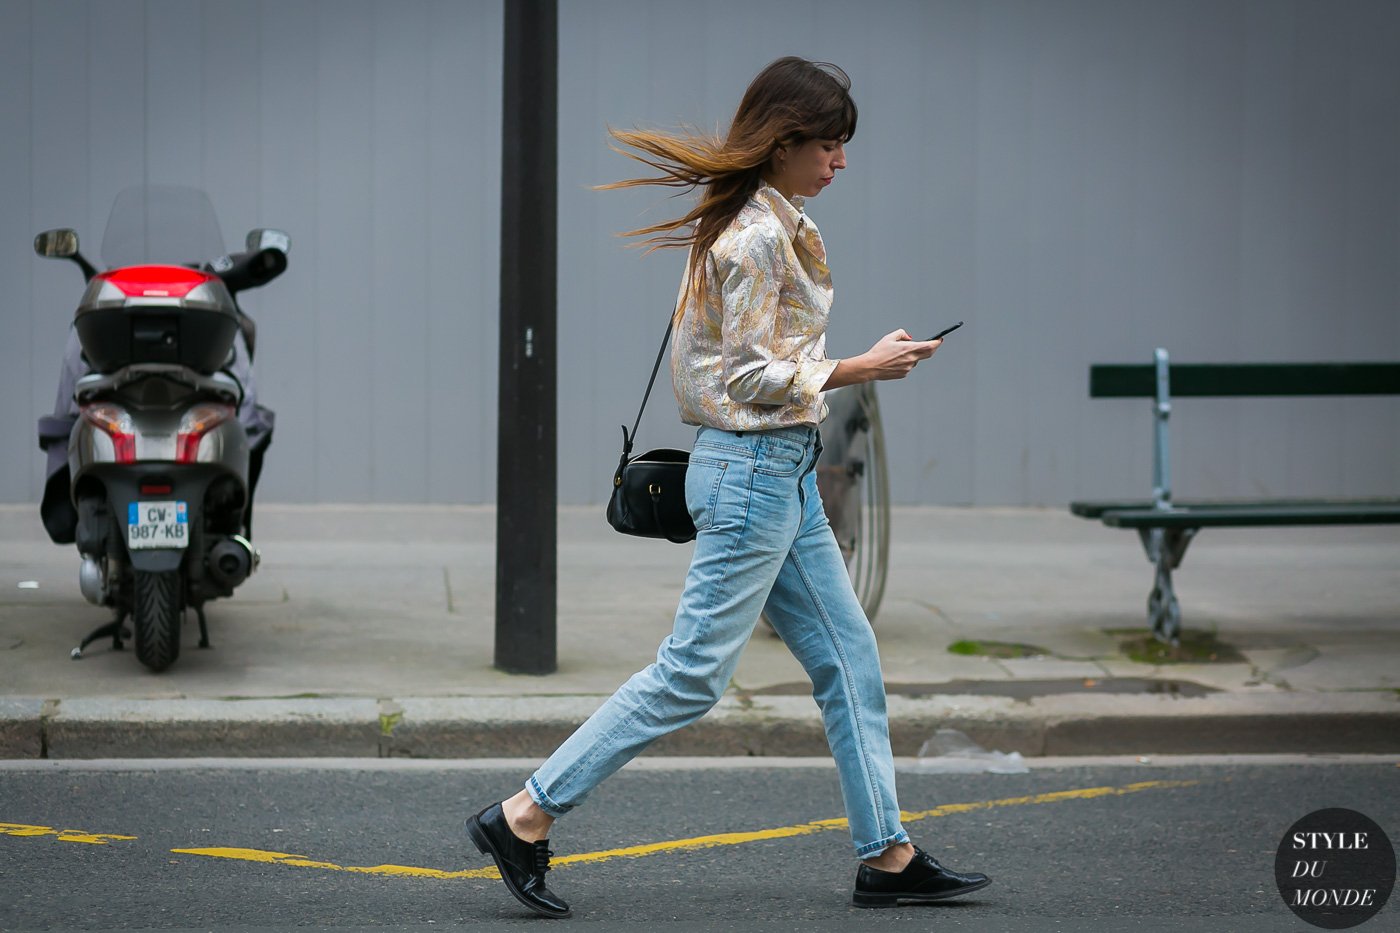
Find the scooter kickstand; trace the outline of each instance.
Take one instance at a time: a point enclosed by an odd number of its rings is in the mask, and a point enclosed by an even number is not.
[[[74,660],[82,659],[84,649],[93,642],[103,637],[111,635],[113,642],[113,650],[118,651],[123,650],[123,637],[130,634],[124,627],[125,613],[118,613],[113,621],[98,627],[82,640],[79,646],[70,651],[70,658]]]
[[[194,606],[197,614],[201,638],[198,647],[203,648],[211,648],[208,636],[207,624],[202,604]]]

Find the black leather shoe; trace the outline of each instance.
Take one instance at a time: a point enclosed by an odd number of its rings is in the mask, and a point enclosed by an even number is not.
[[[545,916],[555,918],[569,917],[571,913],[569,906],[546,888],[545,877],[552,854],[548,847],[548,839],[532,843],[521,840],[511,830],[498,802],[466,820],[466,831],[481,852],[492,857],[510,893],[525,906]]]
[[[921,848],[915,847],[915,856],[902,872],[887,872],[862,864],[857,873],[853,903],[860,907],[896,907],[900,902],[923,903],[959,896],[982,888],[991,883],[991,878],[981,873],[958,873],[945,868]]]

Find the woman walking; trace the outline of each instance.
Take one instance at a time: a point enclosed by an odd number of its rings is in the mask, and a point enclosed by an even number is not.
[[[629,233],[651,237],[654,245],[690,247],[680,292],[671,361],[673,386],[683,421],[699,427],[686,478],[686,501],[699,533],[673,627],[652,664],[628,680],[530,777],[521,792],[468,818],[467,831],[482,853],[492,855],[510,892],[526,906],[549,917],[569,916],[569,906],[544,885],[550,857],[547,838],[552,822],[582,802],[591,790],[656,739],[699,718],[717,702],[762,611],[809,674],[837,767],[858,867],[853,900],[857,906],[882,907],[961,895],[991,883],[985,875],[951,872],[912,844],[901,825],[876,639],[856,597],[818,495],[814,469],[821,447],[817,426],[826,414],[823,391],[864,382],[902,378],[940,346],[897,329],[858,357],[827,359],[824,340],[833,290],[822,236],[804,212],[804,199],[817,196],[846,165],[844,145],[854,134],[857,112],[844,71],[790,56],[770,64],[750,83],[724,140],[641,131],[612,131],[617,140],[642,154],[630,155],[665,174],[604,187],[650,184],[700,188],[698,204],[682,218]]]

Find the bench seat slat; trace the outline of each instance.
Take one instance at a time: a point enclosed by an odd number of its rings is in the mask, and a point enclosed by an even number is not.
[[[1339,509],[1356,508],[1354,509],[1386,508],[1400,506],[1400,497],[1369,497],[1365,498],[1310,498],[1250,499],[1186,500],[1174,502],[1173,508],[1179,510],[1242,510]],[[1070,512],[1077,516],[1093,519],[1101,518],[1106,512],[1153,510],[1154,504],[1150,498],[1074,501],[1069,504]]]
[[[1180,505],[1168,510],[1145,508],[1102,511],[1099,516],[1105,525],[1123,528],[1153,528],[1253,527],[1295,525],[1352,525],[1400,523],[1400,499],[1320,502],[1258,502],[1233,505],[1217,504],[1196,506]]]

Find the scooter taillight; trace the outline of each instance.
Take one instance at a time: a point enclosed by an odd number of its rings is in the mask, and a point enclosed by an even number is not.
[[[234,417],[235,411],[232,406],[220,404],[201,404],[190,409],[182,416],[177,435],[176,461],[180,463],[196,463],[199,445],[204,436],[215,427]]]
[[[118,406],[108,403],[97,403],[83,406],[80,413],[86,421],[101,430],[112,440],[115,462],[125,464],[135,462],[135,436],[130,415]]]
[[[96,278],[109,282],[128,297],[156,297],[183,298],[193,289],[208,282],[217,281],[217,276],[196,270],[178,266],[147,265],[121,268],[99,274]]]

